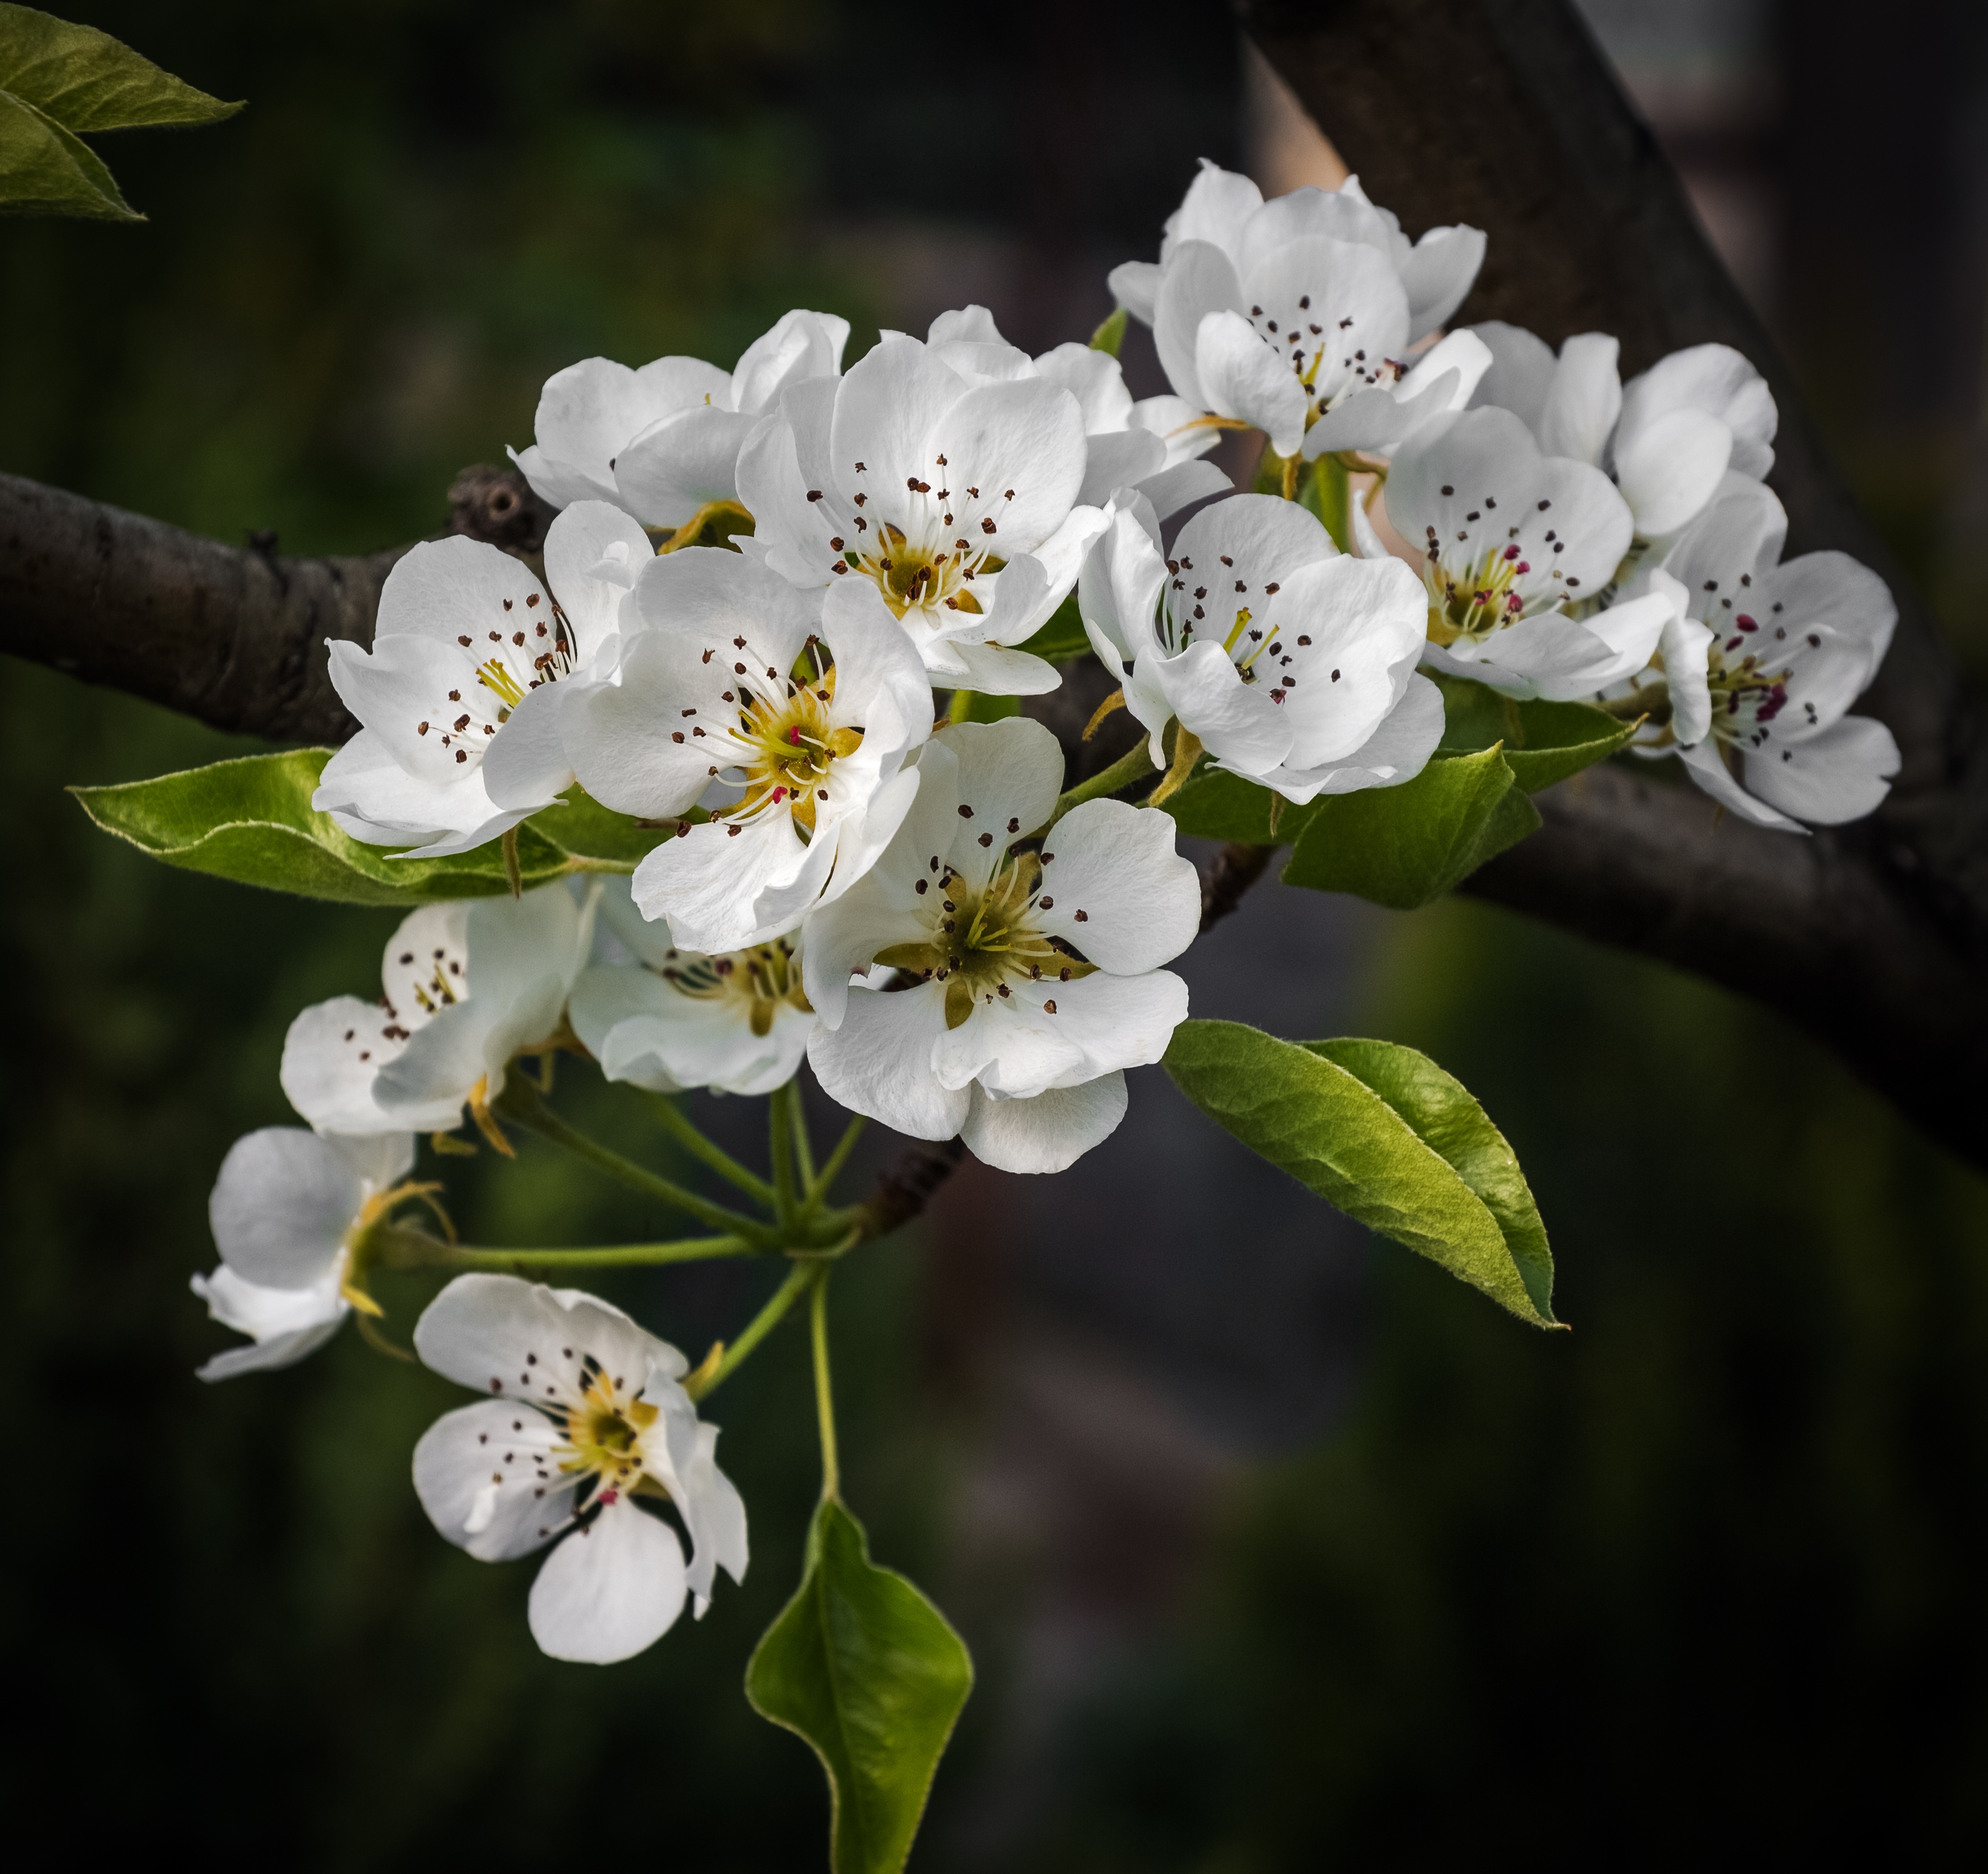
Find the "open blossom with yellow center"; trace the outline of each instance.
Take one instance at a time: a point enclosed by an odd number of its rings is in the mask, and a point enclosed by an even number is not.
[[[1657,670],[1631,686],[1614,708],[1651,710],[1638,752],[1679,753],[1692,780],[1726,807],[1756,824],[1799,832],[1806,823],[1834,825],[1868,814],[1883,800],[1900,761],[1892,732],[1877,719],[1847,713],[1875,675],[1895,627],[1897,608],[1882,579],[1845,554],[1826,550],[1781,562],[1787,521],[1778,499],[1764,485],[1735,476],[1678,540],[1655,580],[1673,579],[1690,614],[1666,631]]]
[[[1072,393],[1039,373],[999,381],[973,381],[921,341],[892,333],[838,381],[817,380],[791,387],[740,455],[738,479],[769,567],[799,587],[863,584],[876,594],[915,647],[933,682],[945,686],[1019,695],[1049,690],[1058,681],[1052,665],[1017,649],[1043,624],[1073,584],[1084,548],[1103,525],[1098,509],[1077,503],[1088,461],[1084,414]]]
[[[783,935],[743,950],[714,956],[679,949],[670,942],[666,925],[645,921],[634,905],[627,880],[614,878],[605,884],[600,905],[607,956],[581,976],[569,1005],[573,1026],[610,1080],[625,1080],[662,1093],[705,1087],[738,1094],[763,1094],[785,1084],[799,1067],[815,1017],[803,989],[797,937]]]
[[[614,810],[681,824],[634,873],[632,901],[646,918],[666,919],[678,947],[715,955],[745,950],[793,931],[812,906],[847,889],[873,861],[903,817],[918,783],[905,758],[931,732],[933,704],[922,661],[872,585],[850,586],[824,594],[800,590],[756,560],[722,549],[688,549],[651,560],[638,583],[635,603],[644,627],[628,638],[617,681],[576,692],[563,717],[567,748],[590,793]],[[681,819],[702,800],[712,817],[702,824]]]
[[[856,888],[810,918],[805,951],[807,991],[822,1019],[808,1046],[815,1076],[839,1102],[916,1138],[962,1138],[977,1156],[1006,1170],[1060,1170],[1114,1131],[1126,1110],[1123,1069],[1158,1060],[1188,1009],[1185,984],[1161,966],[1187,947],[1199,925],[1198,875],[1175,851],[1171,819],[1109,800],[1080,804],[1037,839],[1056,804],[1063,767],[1055,739],[1037,722],[1016,719],[947,728],[921,753],[918,800],[884,857]],[[856,970],[874,971],[871,988],[850,986]]]
[[[641,526],[617,508],[590,500],[572,506],[554,520],[544,546],[549,594],[521,561],[485,543],[458,537],[419,544],[394,567],[382,590],[375,640],[370,651],[344,640],[330,641],[331,679],[362,729],[324,766],[313,803],[355,837],[376,844],[414,845],[431,856],[465,851],[498,837],[554,800],[573,781],[558,730],[558,695],[569,682],[612,667],[628,598],[642,565],[654,556]]]
[[[1485,251],[1483,233],[1462,227],[1433,229],[1412,247],[1392,215],[1368,201],[1354,179],[1335,192],[1306,187],[1266,203],[1249,179],[1205,164],[1167,227],[1158,264],[1128,263],[1113,271],[1111,285],[1122,306],[1152,328],[1161,361],[1176,393],[1196,410],[1263,429],[1279,455],[1389,444],[1439,411],[1462,408],[1489,357],[1479,343],[1454,336],[1423,360],[1410,360],[1409,347],[1441,325],[1466,293]],[[1353,427],[1336,435],[1327,417],[1344,410]]]
[[[654,1642],[677,1619],[688,1592],[704,1612],[719,1567],[742,1581],[748,1557],[745,1507],[715,1463],[716,1428],[702,1423],[681,1384],[685,1358],[608,1304],[574,1290],[556,1290],[505,1276],[458,1277],[424,1313],[414,1333],[416,1351],[429,1367],[485,1395],[481,1402],[445,1415],[419,1442],[413,1460],[416,1491],[437,1530],[480,1560],[512,1560],[555,1543],[533,1585],[528,1607],[532,1632],[543,1649],[554,1657],[603,1664],[631,1656]],[[646,1505],[672,1509],[692,1548],[688,1564],[676,1531]]]
[[[238,1139],[224,1161],[209,1203],[210,1220],[222,1263],[210,1276],[194,1276],[191,1284],[216,1320],[252,1337],[252,1345],[223,1351],[199,1369],[208,1381],[292,1365],[329,1340],[350,1312],[380,1313],[364,1288],[360,1257],[367,1230],[397,1204],[421,1191],[403,1182],[414,1162],[413,1137],[406,1131],[367,1138],[326,1138],[300,1128],[269,1127]]]
[[[1412,435],[1397,455],[1382,497],[1389,522],[1412,546],[1428,597],[1426,663],[1449,674],[1469,676],[1512,695],[1571,701],[1591,695],[1648,666],[1666,624],[1679,615],[1675,586],[1663,580],[1639,597],[1576,618],[1571,609],[1602,594],[1630,543],[1633,523],[1624,499],[1601,470],[1571,458],[1543,455],[1526,424],[1509,410],[1487,406],[1436,421]],[[1386,550],[1356,503],[1354,532],[1363,556],[1381,557]]]

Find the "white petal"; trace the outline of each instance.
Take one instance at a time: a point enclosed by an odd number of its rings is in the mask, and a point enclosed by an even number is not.
[[[1854,715],[1842,718],[1821,732],[1794,746],[1769,746],[1745,756],[1745,783],[1749,791],[1784,813],[1811,824],[1833,825],[1864,817],[1881,805],[1902,763],[1898,749],[1890,729],[1875,719]]]
[[[1887,585],[1877,574],[1845,553],[1831,550],[1804,555],[1780,567],[1763,580],[1753,611],[1762,624],[1787,627],[1792,638],[1800,628],[1827,625],[1841,642],[1857,645],[1863,655],[1863,674],[1857,685],[1859,692],[1874,678],[1889,647],[1897,618],[1897,607]]]
[[[834,860],[833,843],[819,836],[810,846],[802,844],[789,815],[783,809],[764,814],[752,823],[715,823],[696,826],[653,851],[638,867],[633,880],[636,901],[647,916],[667,918],[678,945],[715,954],[745,948],[793,929],[822,893]]]
[[[1198,411],[1212,408],[1196,368],[1198,337],[1203,320],[1210,314],[1223,310],[1242,311],[1241,289],[1232,262],[1220,247],[1200,239],[1183,242],[1164,269],[1157,296],[1154,323],[1155,340],[1160,361],[1174,391]]]
[[[1090,435],[1086,476],[1077,498],[1079,503],[1102,509],[1117,489],[1140,483],[1162,472],[1166,467],[1167,447],[1161,438],[1146,428],[1137,427]]]
[[[1681,748],[1679,752],[1689,776],[1698,786],[1722,806],[1754,824],[1803,834],[1808,831],[1800,822],[1782,814],[1743,788],[1726,766],[1723,746],[1716,739],[1709,736],[1694,746]]]
[[[1698,410],[1679,409],[1665,413],[1641,425],[1631,438],[1618,438],[1615,454],[1618,483],[1635,516],[1638,532],[1652,540],[1675,533],[1697,516],[1712,497],[1726,471],[1733,441],[1731,431],[1719,419]]]
[[[681,1547],[673,1531],[624,1497],[606,1507],[590,1524],[567,1536],[546,1560],[532,1585],[527,1608],[533,1638],[548,1656],[577,1663],[610,1664],[634,1657],[662,1636],[681,1612],[687,1591]]]
[[[485,749],[482,770],[485,787],[494,805],[504,810],[530,814],[545,809],[573,783],[574,773],[565,748],[561,712],[573,692],[570,685],[547,684],[526,694]]]
[[[953,640],[929,646],[928,666],[941,685],[985,694],[1016,696],[1045,694],[1059,687],[1062,678],[1055,665],[1029,652],[965,640]]]
[[[350,1310],[340,1295],[336,1272],[308,1289],[274,1289],[249,1283],[223,1263],[207,1277],[196,1274],[190,1280],[193,1291],[207,1302],[211,1318],[253,1338],[252,1345],[225,1349],[197,1368],[197,1377],[210,1382],[252,1372],[275,1370],[296,1363],[330,1341]]]
[[[641,1388],[644,1375],[655,1371],[674,1380],[688,1369],[681,1352],[643,1330],[619,1309],[579,1291],[553,1289],[512,1277],[478,1273],[455,1277],[424,1312],[414,1330],[414,1349],[430,1368],[477,1392],[516,1399],[569,1400],[578,1398],[584,1381],[584,1361],[590,1355],[624,1389]]]
[[[1114,1070],[1156,1062],[1165,1052],[1175,1029],[1188,1015],[1186,984],[1168,970],[1155,970],[1124,977],[1102,972],[1067,982],[1015,980],[1009,997],[986,997],[959,1027],[948,1030],[933,1050],[934,1071],[942,1085],[962,1088],[975,1079],[989,1093],[1011,1098],[1030,1098],[1050,1087],[1075,1085]]]
[[[1365,743],[1347,755],[1306,770],[1286,766],[1259,776],[1263,782],[1295,803],[1303,804],[1320,796],[1401,784],[1422,771],[1440,742],[1446,722],[1441,691],[1425,677],[1413,674],[1400,701]]]
[[[1165,520],[1192,503],[1229,492],[1234,486],[1226,473],[1212,463],[1191,459],[1180,462],[1139,482],[1138,492],[1147,498],[1159,519]]]
[[[468,902],[455,901],[424,905],[409,914],[397,927],[382,952],[381,974],[387,1014],[399,1027],[412,1032],[422,1026],[439,1010],[468,995]]]
[[[1229,310],[1205,316],[1195,337],[1195,371],[1210,409],[1219,414],[1240,418],[1264,431],[1275,453],[1286,457],[1297,454],[1303,441],[1307,401],[1304,387],[1279,353],[1271,349],[1243,316]]]
[[[1496,405],[1514,413],[1537,436],[1557,364],[1552,348],[1527,330],[1500,321],[1487,321],[1468,328],[1489,347],[1493,360],[1469,399],[1472,407]]]
[[[614,361],[597,357],[568,367],[546,381],[534,418],[535,445],[518,458],[536,489],[555,506],[584,497],[613,499],[611,460],[621,445],[661,411],[635,371]]]
[[[948,508],[961,533],[1006,558],[1035,552],[1064,523],[1084,483],[1087,452],[1083,417],[1075,397],[1058,385],[1038,380],[979,387],[951,404],[934,423],[920,458],[908,459],[895,485],[873,496],[877,512],[889,519],[897,508],[909,526],[926,522],[926,496],[912,496],[903,482],[910,473],[929,481],[945,458],[944,476],[952,483]],[[983,523],[995,523],[991,536]]]
[[[741,1493],[715,1463],[718,1427],[700,1422],[695,1426],[695,1445],[686,1462],[678,1466],[682,1491],[678,1505],[693,1538],[694,1554],[688,1574],[691,1591],[698,1595],[700,1616],[708,1602],[716,1568],[723,1568],[735,1581],[742,1583],[750,1560],[746,1512]]]
[[[305,1289],[323,1280],[339,1267],[346,1233],[357,1219],[364,1196],[360,1179],[344,1157],[325,1140],[301,1128],[270,1127],[238,1139],[224,1160],[210,1199],[208,1217],[223,1261],[247,1280],[266,1287]]]
[[[1087,434],[1094,439],[1104,435],[1125,431],[1134,424],[1134,404],[1117,357],[1081,342],[1070,341],[1053,349],[1033,360],[1036,371],[1044,379],[1069,391],[1077,401]]]
[[[1606,334],[1588,333],[1565,340],[1536,428],[1541,448],[1547,455],[1567,456],[1598,466],[1621,408],[1622,394],[1618,370],[1619,340]]]
[[[439,1534],[481,1561],[501,1561],[529,1554],[556,1536],[570,1518],[576,1482],[560,1474],[555,1449],[564,1442],[556,1426],[539,1412],[520,1402],[491,1399],[452,1411],[437,1420],[418,1441],[412,1458],[413,1480],[418,1499]]]
[[[1666,624],[1658,648],[1672,706],[1671,729],[1677,742],[1687,746],[1702,740],[1711,726],[1712,705],[1708,683],[1709,651],[1714,638],[1707,627],[1675,610],[1671,621]],[[1668,577],[1659,571],[1654,578]]]
[[[1412,318],[1408,337],[1412,343],[1442,326],[1460,305],[1475,280],[1485,255],[1487,237],[1483,231],[1459,225],[1428,230],[1418,242],[1400,272]]]
[[[1134,319],[1150,328],[1155,322],[1155,303],[1162,269],[1154,262],[1127,262],[1111,269],[1106,282],[1116,302]]]
[[[824,1091],[844,1107],[879,1121],[908,1136],[931,1140],[949,1138],[958,1132],[969,1109],[967,1093],[942,1087],[931,1064],[935,1047],[945,1033],[945,986],[935,983],[888,994],[866,989],[851,989],[840,1027],[817,1027],[808,1044],[809,1063]]]
[[[1102,969],[1124,975],[1155,969],[1187,949],[1199,931],[1201,909],[1200,879],[1192,864],[1176,851],[1172,817],[1114,800],[1093,800],[1075,807],[1053,827],[1048,842],[1054,857],[1044,871],[1043,888],[1054,899],[1053,908],[1039,913],[1039,928],[1064,938]]]
[[[1728,473],[1712,500],[1668,550],[1662,566],[1680,581],[1691,597],[1692,612],[1700,614],[1708,608],[1729,614],[1731,608],[1719,606],[1720,597],[1730,597],[1776,564],[1785,540],[1788,522],[1778,498],[1763,484]]]
[[[1230,655],[1217,638],[1194,643],[1172,658],[1155,651],[1141,658],[1138,671],[1142,684],[1164,699],[1164,712],[1158,722],[1144,722],[1150,708],[1140,718],[1156,735],[1168,716],[1176,716],[1218,761],[1239,773],[1254,773],[1281,763],[1290,749],[1292,729],[1266,685],[1246,685]],[[1128,688],[1128,707],[1134,699]]]
[[[373,1098],[373,1081],[382,1066],[399,1054],[405,1037],[400,1022],[377,1003],[343,996],[305,1010],[294,1020],[286,1035],[280,1069],[281,1084],[294,1108],[316,1130],[326,1134],[364,1135],[407,1128],[429,1131],[454,1124],[453,1108],[432,1115],[390,1119]]]
[[[1114,1072],[1074,1087],[1050,1090],[1028,1099],[996,1100],[975,1086],[961,1135],[975,1157],[999,1169],[1023,1174],[1048,1174],[1063,1170],[1115,1131],[1127,1111],[1127,1096],[1123,1074]]]
[[[576,667],[590,668],[624,627],[624,604],[642,567],[655,556],[642,526],[620,508],[602,502],[577,503],[556,517],[547,531],[543,556],[549,582],[576,643]]]
[[[1635,444],[1646,425],[1675,410],[1698,410],[1722,421],[1733,435],[1732,467],[1753,479],[1764,478],[1773,463],[1772,442],[1778,419],[1771,392],[1759,372],[1742,354],[1726,346],[1714,343],[1690,347],[1671,354],[1626,386],[1617,450]]]
[[[1266,648],[1257,665],[1259,683],[1280,682],[1288,691],[1281,709],[1292,733],[1287,764],[1308,770],[1348,756],[1366,742],[1400,699],[1422,647],[1428,608],[1422,584],[1403,563],[1391,558],[1371,560],[1344,556],[1299,567],[1288,576],[1263,615]]]
[[[949,726],[935,739],[952,751],[958,762],[952,864],[975,889],[985,884],[1009,839],[1023,837],[1042,828],[1062,791],[1064,760],[1054,736],[1042,723],[1018,716],[990,724],[962,723]],[[990,836],[988,844],[979,843],[982,834]]]
[[[674,414],[647,428],[622,448],[614,475],[619,497],[629,512],[650,525],[678,526],[708,502],[737,499],[737,464],[740,449],[759,421],[758,417],[708,405]]]
[[[847,321],[836,315],[800,309],[789,311],[742,354],[732,377],[732,408],[753,414],[767,408],[787,386],[805,380],[838,377],[850,329]]]
[[[835,484],[868,496],[879,509],[905,493],[906,477],[927,473],[935,466],[931,439],[949,411],[970,393],[965,382],[914,340],[894,337],[884,339],[848,372],[836,391],[830,441],[830,460]]]
[[[1177,254],[1182,244],[1194,242],[1211,242],[1232,253],[1246,226],[1264,203],[1259,189],[1246,175],[1224,170],[1205,157],[1180,205],[1167,221],[1161,257],[1163,264]]]

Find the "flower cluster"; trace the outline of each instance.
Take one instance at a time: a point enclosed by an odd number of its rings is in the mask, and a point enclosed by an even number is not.
[[[844,321],[794,310],[725,370],[694,359],[576,364],[547,382],[519,468],[555,509],[539,566],[465,538],[417,546],[387,580],[373,645],[331,644],[331,675],[361,730],[323,767],[314,803],[351,838],[434,862],[501,841],[512,895],[422,905],[387,944],[377,1000],[341,996],[299,1014],[284,1046],[281,1085],[306,1126],[253,1132],[227,1155],[211,1207],[221,1267],[194,1282],[215,1317],[250,1338],[201,1369],[209,1379],[292,1363],[330,1339],[348,1314],[377,1338],[376,1269],[438,1265],[457,1271],[413,1333],[422,1361],[483,1396],[439,1419],[414,1453],[414,1487],[439,1531],[485,1561],[549,1551],[529,1595],[531,1631],[557,1657],[606,1662],[641,1649],[747,1564],[746,1519],[698,1402],[877,1219],[826,1204],[856,1131],[817,1169],[795,1090],[800,1064],[850,1113],[1022,1174],[1060,1172],[1122,1123],[1128,1068],[1159,1061],[1188,1015],[1188,987],[1170,969],[1201,925],[1201,884],[1160,807],[1208,765],[1256,789],[1266,813],[1413,782],[1444,742],[1446,690],[1475,682],[1508,699],[1598,704],[1598,746],[1678,756],[1696,784],[1756,824],[1798,831],[1871,812],[1899,763],[1883,725],[1848,712],[1885,655],[1895,612],[1882,581],[1839,553],[1782,560],[1787,519],[1767,485],[1777,412],[1760,374],[1722,346],[1681,351],[1623,384],[1612,338],[1544,342],[1502,323],[1443,332],[1474,282],[1485,237],[1458,226],[1409,238],[1354,183],[1264,201],[1248,180],[1207,164],[1168,224],[1159,257],[1110,276],[1121,310],[1094,340],[1030,357],[969,306],[844,366]],[[576,1141],[543,1101],[560,1052],[641,1090],[679,1145],[775,1215],[763,1223],[580,1141],[583,1155],[721,1233],[687,1243],[530,1254],[457,1245],[436,1185],[409,1182],[419,1134],[444,1152],[512,1151],[507,1124]],[[607,1304],[509,1270],[764,1252],[796,1263],[760,1321],[698,1366]],[[1104,775],[1068,789],[1063,747],[1015,702],[1054,689],[1086,641],[1142,733]],[[648,841],[640,862],[573,860],[569,876],[524,890],[519,831],[604,810]],[[671,1097],[691,1089],[769,1098],[774,1177],[761,1179],[698,1134]],[[1172,394],[1134,400],[1115,356],[1128,316],[1149,326]],[[1239,492],[1206,457],[1227,430],[1263,433],[1254,489]]]

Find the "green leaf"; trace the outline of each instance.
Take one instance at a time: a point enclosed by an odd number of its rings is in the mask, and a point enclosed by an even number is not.
[[[1434,759],[1415,779],[1398,786],[1321,798],[1299,839],[1282,875],[1286,882],[1317,889],[1351,892],[1393,908],[1415,908],[1447,892],[1484,862],[1537,829],[1541,822],[1497,746],[1476,754]]]
[[[1119,354],[1128,327],[1128,313],[1126,309],[1121,305],[1097,327],[1088,343],[1090,348],[1100,350],[1116,358]]]
[[[131,127],[201,124],[225,119],[243,108],[241,103],[224,103],[174,77],[107,34],[27,7],[0,4],[0,90],[26,102],[71,131],[85,134]]]
[[[837,1500],[820,1504],[810,1533],[807,1565],[800,1589],[759,1642],[746,1671],[746,1695],[761,1715],[800,1735],[816,1753],[829,1778],[831,1805],[830,1851],[833,1874],[896,1874],[906,1861],[938,1761],[973,1683],[972,1666],[965,1645],[938,1611],[902,1575],[871,1563],[863,1528]]]
[[[1017,697],[992,695],[979,692],[956,692],[951,713],[951,720],[987,723],[1005,719],[1020,715],[1020,699]]]
[[[48,213],[124,221],[144,220],[125,201],[106,166],[77,138],[26,101],[0,90],[0,210],[22,213]]]
[[[1066,663],[1089,653],[1091,648],[1080,617],[1076,593],[1070,593],[1034,635],[1013,647],[1053,663]]]
[[[1357,1221],[1429,1258],[1533,1325],[1558,1326],[1551,1313],[1552,1263],[1543,1226],[1510,1147],[1466,1090],[1415,1050],[1382,1042],[1348,1040],[1298,1046],[1237,1023],[1191,1019],[1177,1029],[1162,1064],[1183,1093],[1237,1138]]]
[[[499,895],[510,889],[497,841],[468,853],[436,859],[406,858],[352,838],[309,803],[330,749],[310,749],[242,758],[143,782],[71,790],[96,824],[171,865],[306,897],[360,905],[404,906],[445,899]],[[575,790],[571,803],[548,809],[522,827],[517,848],[522,882],[527,888],[574,871],[627,871],[671,830],[640,828],[627,817],[610,813]]]
[[[1502,741],[1506,759],[1520,787],[1530,794],[1611,756],[1630,740],[1635,726],[1584,703],[1538,701],[1517,702],[1468,678],[1436,675],[1445,701],[1445,729],[1439,753],[1451,754],[1482,750]]]
[[[1205,766],[1161,807],[1175,818],[1180,834],[1257,844],[1294,842],[1318,810],[1319,802],[1298,806],[1283,801],[1266,786],[1212,766]]]

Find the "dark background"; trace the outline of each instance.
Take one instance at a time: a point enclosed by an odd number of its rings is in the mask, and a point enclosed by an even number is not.
[[[1196,1007],[1298,1035],[1376,1033],[1428,1048],[1479,1093],[1527,1165],[1554,1237],[1566,1336],[1533,1334],[1403,1251],[1366,1240],[1195,1119],[1149,1070],[1121,1133],[1063,1180],[962,1172],[921,1231],[857,1257],[837,1285],[848,1496],[875,1539],[959,1621],[982,1673],[915,1863],[929,1869],[1256,1871],[1479,1852],[1591,1867],[1757,1856],[1978,1865],[1987,1839],[1988,1195],[1799,1037],[1702,984],[1461,902],[1408,917],[1266,887],[1188,962]],[[543,1660],[524,1629],[529,1566],[483,1567],[435,1537],[407,1485],[408,1450],[453,1390],[344,1336],[299,1369],[205,1389],[191,1368],[224,1341],[185,1287],[212,1259],[205,1198],[234,1136],[289,1118],[275,1078],[282,1030],[304,1002],[370,986],[393,915],[300,904],[163,870],[91,832],[60,787],[163,773],[248,746],[12,662],[0,688],[0,773],[7,791],[3,1353],[18,1470],[0,1612],[17,1740],[0,1758],[9,1824],[83,1853],[111,1842],[313,1868],[532,1865],[575,1850],[702,1869],[818,1866],[826,1808],[813,1760],[744,1705],[742,1662],[794,1580],[816,1464],[800,1337],[779,1335],[713,1404],[754,1521],[751,1576],[634,1663],[601,1672]],[[576,357],[732,356],[790,304],[845,312],[857,337],[978,299],[1032,348],[1089,332],[1113,261],[1148,255],[1199,155],[1270,164],[1272,110],[1219,8],[1182,1],[918,11],[833,0],[207,3],[72,8],[247,112],[218,128],[102,140],[144,227],[0,222],[0,465],[229,539],[275,527],[286,552],[363,550],[437,529],[453,471],[528,440],[539,383]],[[1988,662],[1981,370],[1988,132],[1979,8],[1593,2],[1592,14],[1856,478],[1979,673]],[[633,1238],[668,1223],[527,1143],[519,1166],[445,1166],[465,1233],[490,1243]],[[691,1352],[737,1328],[769,1277],[733,1267],[600,1284]],[[572,1068],[562,1099],[627,1148],[654,1152],[638,1121]],[[405,1277],[381,1289],[400,1339],[433,1285]]]

